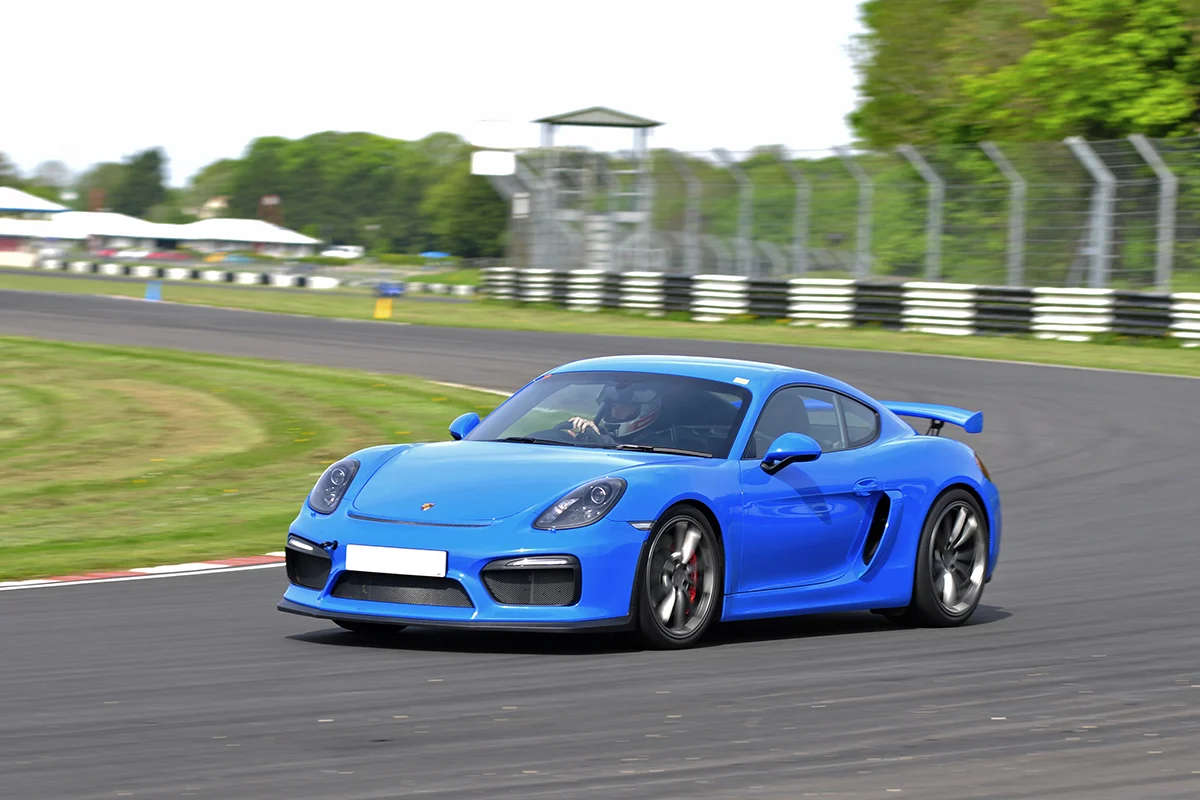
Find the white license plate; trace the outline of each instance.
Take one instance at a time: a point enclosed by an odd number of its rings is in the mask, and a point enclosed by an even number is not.
[[[359,545],[351,544],[347,546],[346,570],[432,577],[445,577],[448,554],[444,551]]]

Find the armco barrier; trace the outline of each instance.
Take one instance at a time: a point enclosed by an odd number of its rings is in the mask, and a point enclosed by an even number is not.
[[[1169,335],[1176,338],[1191,340],[1200,340],[1200,293],[1179,293],[1170,296],[1170,308]]]
[[[955,335],[969,335],[975,332],[976,302],[976,286],[964,284],[920,282],[902,283],[901,306],[901,325],[904,330],[928,333]]]
[[[901,283],[810,278],[756,279],[726,275],[681,275],[652,272],[611,273],[598,270],[553,271],[491,268],[482,270],[481,293],[487,297],[547,301],[575,310],[621,308],[648,312],[685,311],[698,321],[719,321],[741,315],[788,320],[795,325],[837,326],[868,325],[946,335],[999,334],[1031,334],[1040,338],[1081,341],[1105,334],[1188,339],[1200,347],[1200,293],[1164,294],[1107,289],[1001,287],[916,281]]]
[[[848,279],[812,279],[798,278],[787,281],[788,304],[786,316],[796,324],[807,324],[825,327],[846,327],[853,324],[855,305],[855,281]]]
[[[233,272],[217,269],[200,269],[188,267],[77,260],[69,262],[57,259],[42,259],[37,265],[44,270],[68,271],[79,274],[96,274],[108,276],[123,276],[146,280],[164,279],[174,281],[194,280],[198,281],[315,289],[322,290],[336,288],[341,285],[341,279],[330,276],[305,276],[280,273],[251,272],[245,271]]]

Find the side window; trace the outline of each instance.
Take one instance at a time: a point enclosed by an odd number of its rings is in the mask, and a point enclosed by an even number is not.
[[[874,410],[854,399],[839,395],[838,400],[844,419],[848,442],[848,447],[853,448],[869,443],[878,435],[879,425],[879,419],[877,414]]]
[[[761,413],[742,457],[747,458],[761,458],[774,440],[784,433],[804,433],[815,439],[825,452],[844,449],[844,438],[837,405],[837,397],[830,391],[813,387],[797,386],[783,388],[771,396]]]

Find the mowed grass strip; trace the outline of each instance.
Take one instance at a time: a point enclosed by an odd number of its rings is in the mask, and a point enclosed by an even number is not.
[[[264,553],[281,549],[286,530],[321,471],[333,461],[365,445],[445,439],[447,424],[462,411],[489,412],[499,397],[405,377],[150,349],[69,344],[0,336],[0,500],[5,556],[0,562],[0,580]]]
[[[391,321],[423,325],[689,339],[855,349],[969,357],[1193,376],[1200,376],[1200,348],[1186,349],[1175,339],[1109,337],[1090,343],[1047,341],[1018,336],[986,336],[952,337],[869,328],[837,329],[792,326],[785,320],[734,320],[717,323],[700,323],[676,317],[650,317],[637,312],[607,310],[588,313],[490,300],[447,302],[434,300],[394,299]],[[376,299],[364,292],[280,290],[262,287],[197,286],[163,282],[163,298],[168,301],[250,310],[372,320]],[[57,276],[0,274],[0,288],[139,297],[144,293],[144,284]],[[670,342],[663,341],[663,352],[671,351]]]

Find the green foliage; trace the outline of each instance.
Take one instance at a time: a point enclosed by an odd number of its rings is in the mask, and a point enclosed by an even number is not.
[[[10,186],[15,187],[20,186],[21,182],[20,174],[15,164],[2,152],[0,152],[0,186]]]
[[[77,196],[75,207],[79,210],[97,210],[111,208],[114,195],[124,180],[127,167],[123,164],[111,162],[102,162],[94,165],[79,176],[75,185]]]
[[[468,258],[499,255],[500,245],[498,232],[503,232],[507,217],[507,207],[484,178],[470,174],[465,168],[454,172],[431,187],[420,207],[430,221],[430,228],[441,248],[458,256]]]
[[[136,154],[126,161],[126,166],[120,181],[112,192],[110,205],[114,211],[143,218],[152,207],[167,200],[163,173],[166,158],[160,148],[152,148]]]
[[[868,32],[857,42],[863,104],[849,118],[859,136],[872,146],[938,142],[974,143],[986,139],[1019,140],[1059,139],[1073,134],[1095,139],[1114,138],[1134,133],[1165,137],[1193,132],[1198,119],[1197,88],[1200,84],[1200,44],[1196,41],[1200,4],[1197,0],[868,0],[861,9]]]
[[[1072,134],[1092,139],[1110,139],[1137,132],[1153,136],[1179,135],[1194,131],[1197,120],[1197,87],[1200,83],[1200,51],[1197,47],[1194,18],[1186,14],[1182,0],[1049,0],[1047,16],[1025,24],[1034,37],[1033,45],[1019,61],[984,75],[964,75],[962,84],[969,101],[968,112],[978,116],[989,135],[1055,140]]]
[[[363,244],[372,251],[415,252],[436,248],[462,255],[494,255],[500,251],[505,224],[504,205],[484,180],[469,177],[470,146],[454,134],[436,133],[411,143],[366,133],[321,132],[296,140],[268,136],[252,141],[241,159],[211,164],[192,181],[198,203],[201,185],[211,183],[213,192],[229,194],[231,216],[256,218],[261,197],[275,194],[281,198],[281,223],[331,243]]]

